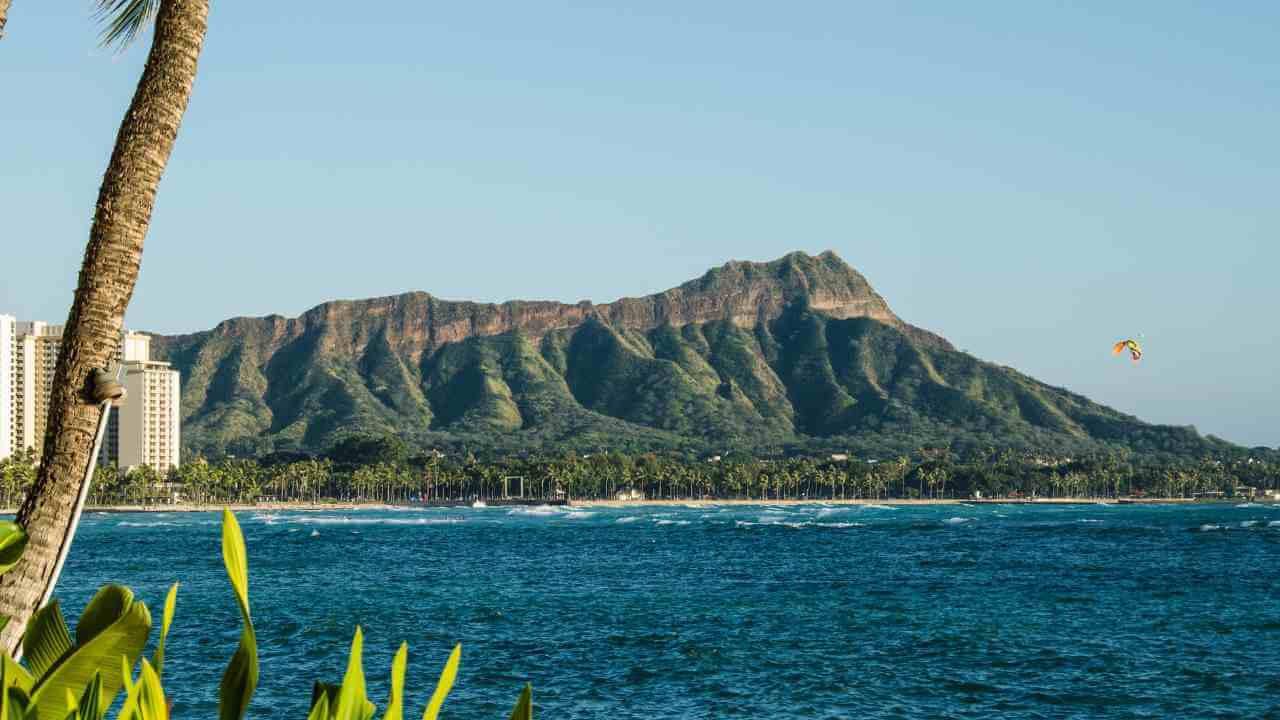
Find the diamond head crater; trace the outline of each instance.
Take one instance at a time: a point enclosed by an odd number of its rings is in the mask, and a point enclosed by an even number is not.
[[[184,454],[212,456],[322,453],[349,434],[394,435],[414,446],[483,455],[559,451],[675,452],[691,456],[737,452],[755,456],[852,452],[869,459],[905,453],[922,446],[948,446],[962,453],[993,446],[1061,455],[1127,449],[1153,457],[1198,457],[1244,450],[1189,427],[1152,424],[958,350],[935,329],[919,328],[900,316],[855,268],[830,251],[814,256],[796,251],[772,262],[729,262],[666,292],[602,304],[513,300],[497,304],[449,301],[421,291],[372,299],[328,301],[293,319],[279,316],[230,318],[209,331],[153,337],[153,353],[180,371]]]

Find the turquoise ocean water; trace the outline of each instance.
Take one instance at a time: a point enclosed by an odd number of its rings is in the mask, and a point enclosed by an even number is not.
[[[464,644],[459,682],[443,718],[505,718],[524,681],[533,682],[538,716],[551,718],[1280,718],[1280,506],[1004,506],[860,507],[814,506],[424,509],[239,514],[250,554],[251,596],[261,651],[263,679],[249,716],[261,718],[305,717],[313,680],[339,681],[354,627],[363,626],[372,700],[383,705],[390,658],[402,639],[410,643],[410,707],[419,715],[452,644]],[[169,583],[182,581],[165,670],[177,717],[215,717],[217,683],[238,639],[238,615],[220,560],[219,517],[212,513],[91,514],[86,515],[58,590],[71,623],[97,586],[112,581],[132,585],[149,604],[156,620]]]

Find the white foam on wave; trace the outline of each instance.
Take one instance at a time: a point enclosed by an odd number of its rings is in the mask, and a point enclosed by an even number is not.
[[[1280,527],[1280,520],[1275,520],[1268,522],[1267,526],[1270,527]]]
[[[793,529],[800,529],[812,527],[843,529],[867,526],[863,523],[845,522],[785,521],[770,521],[756,522],[739,520],[734,524],[738,527],[785,527]]]
[[[312,531],[309,536],[313,538],[318,537],[320,536],[320,532],[317,530],[312,530]]]
[[[295,521],[303,524],[360,526],[365,525],[421,525],[454,524],[465,522],[465,518],[454,516],[441,518],[437,517],[403,518],[378,518],[362,517],[354,518],[347,516],[340,517],[326,516],[316,516]]]
[[[571,511],[563,516],[567,519],[586,519],[595,516],[597,512],[581,511]]]
[[[128,521],[122,521],[116,524],[119,527],[160,527],[164,526],[169,527],[177,527],[181,525],[175,522],[163,521],[136,522]]]
[[[671,525],[676,525],[680,526],[689,525],[691,521],[681,520],[659,519],[660,520],[655,520],[655,524],[660,526]]]
[[[942,522],[946,524],[951,525],[960,525],[969,523],[974,521],[976,518],[960,517],[950,517]]]
[[[1241,527],[1246,528],[1252,527],[1257,525],[1260,522],[1256,520],[1248,520],[1246,521],[1242,521],[1240,524]]]
[[[1240,508],[1250,508],[1263,507],[1259,504],[1250,502],[1238,504],[1233,507]]]
[[[884,510],[897,510],[898,508],[889,505],[877,504],[867,504],[860,507],[865,509]]]
[[[528,507],[517,507],[512,509],[507,512],[508,515],[525,515],[539,517],[545,517],[554,516],[560,514],[564,511],[554,506],[546,505],[539,505]]]
[[[260,514],[253,514],[252,519],[265,522],[269,524],[275,521],[284,519],[283,515],[267,513],[262,513]]]
[[[1204,524],[1199,527],[1199,532],[1209,532],[1223,529],[1223,526],[1214,524]]]
[[[1088,524],[1097,523],[1101,523],[1105,521],[1098,519],[1080,519],[1076,521],[1079,523],[1090,523]]]
[[[621,524],[634,522],[639,520],[642,518],[639,516],[625,516],[625,517],[616,518],[615,522]]]

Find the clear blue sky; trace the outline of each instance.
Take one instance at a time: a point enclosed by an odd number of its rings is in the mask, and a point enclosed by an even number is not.
[[[128,325],[161,332],[201,330],[234,315],[295,314],[323,301],[422,289],[447,298],[499,301],[512,298],[604,301],[666,289],[729,259],[772,259],[791,250],[834,250],[864,273],[903,318],[946,335],[961,348],[1156,422],[1188,424],[1240,443],[1280,446],[1280,292],[1275,284],[1280,263],[1280,4],[1272,2],[912,3],[809,2],[491,3],[384,2],[354,10],[349,3],[216,2],[192,102],[160,194]],[[88,3],[14,0],[6,39],[0,42],[0,238],[0,312],[58,320],[65,318],[102,170],[150,39],[118,58],[97,49]],[[1114,339],[1143,333],[1149,356],[1136,368],[1107,354]]]

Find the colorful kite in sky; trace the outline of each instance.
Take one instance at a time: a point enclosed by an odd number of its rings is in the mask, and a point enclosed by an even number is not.
[[[1132,339],[1126,339],[1116,343],[1113,348],[1113,354],[1120,354],[1127,349],[1131,356],[1132,360],[1136,363],[1141,359],[1143,352],[1138,342]]]

